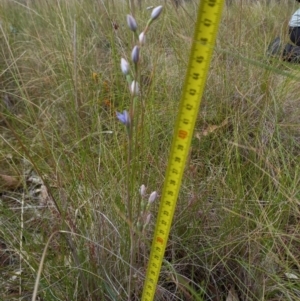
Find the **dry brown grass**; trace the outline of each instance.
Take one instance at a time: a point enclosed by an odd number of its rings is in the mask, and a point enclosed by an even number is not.
[[[50,235],[58,231],[72,233],[73,250],[65,235],[55,235],[48,249],[40,285],[40,297],[44,300],[126,300],[127,296],[129,250],[129,226],[125,218],[126,168],[127,139],[121,125],[116,122],[115,111],[127,108],[129,95],[119,67],[120,56],[129,57],[133,42],[125,22],[127,6],[115,1],[98,2],[87,0],[49,2],[41,0],[19,5],[14,1],[2,1],[0,5],[0,98],[0,271],[0,300],[30,300],[43,249]],[[299,200],[300,106],[298,89],[299,67],[276,59],[268,60],[265,55],[268,43],[278,34],[287,41],[286,28],[288,19],[296,6],[286,1],[275,2],[261,1],[234,1],[224,8],[223,17],[179,199],[155,300],[270,300],[297,300],[299,296]],[[133,199],[138,200],[138,188],[143,183],[151,190],[161,190],[171,138],[187,62],[195,15],[195,2],[191,1],[176,9],[169,2],[159,23],[155,23],[148,37],[142,60],[146,108],[145,125],[137,147],[139,154],[134,162],[137,168],[133,183]],[[132,300],[138,300],[142,289],[155,219],[153,219],[139,246]],[[137,22],[142,24],[150,12],[136,12]],[[151,208],[154,218],[158,208],[158,203]]]

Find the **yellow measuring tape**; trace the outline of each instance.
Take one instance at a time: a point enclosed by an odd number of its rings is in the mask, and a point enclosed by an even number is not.
[[[200,0],[200,4],[198,14],[188,67],[182,96],[173,139],[163,191],[151,249],[150,257],[145,281],[143,290],[142,301],[152,301],[154,297],[166,246],[174,213],[181,182],[194,128],[198,113],[211,59],[222,11],[224,0]]]

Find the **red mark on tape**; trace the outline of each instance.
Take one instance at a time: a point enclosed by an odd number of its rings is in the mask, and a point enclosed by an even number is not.
[[[184,130],[179,130],[178,134],[179,138],[184,139],[188,136],[188,132]]]
[[[161,237],[157,237],[157,242],[161,243],[162,245],[163,243],[163,239]]]

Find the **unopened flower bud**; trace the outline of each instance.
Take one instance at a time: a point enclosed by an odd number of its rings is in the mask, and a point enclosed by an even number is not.
[[[130,29],[131,30],[134,32],[137,30],[137,25],[136,21],[133,16],[129,15],[127,15],[127,22],[128,26]]]
[[[137,83],[134,79],[134,82],[133,80],[130,86],[130,91],[133,96],[137,96],[139,93],[139,86],[138,81]]]
[[[152,12],[151,15],[151,20],[154,20],[158,18],[161,13],[161,12],[163,8],[163,6],[157,6],[159,7],[155,7]]]
[[[142,197],[145,196],[146,192],[146,188],[144,184],[142,184],[139,191],[140,191],[140,194]]]
[[[149,204],[151,204],[155,201],[158,196],[157,192],[155,191],[153,191],[150,195],[148,201]]]
[[[151,217],[152,216],[151,213],[149,213],[146,218],[146,220],[145,218],[144,228],[150,223]]]
[[[144,32],[142,32],[141,34],[140,32],[139,39],[140,45],[144,45],[146,41],[146,36]]]
[[[139,60],[139,50],[140,50],[138,46],[134,46],[133,51],[132,49],[131,57],[134,64],[137,64]]]
[[[123,74],[126,75],[129,73],[130,67],[128,62],[123,58],[121,58],[121,69]]]

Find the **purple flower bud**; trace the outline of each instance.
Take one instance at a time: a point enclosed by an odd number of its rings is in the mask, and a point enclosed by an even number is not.
[[[146,36],[144,32],[142,32],[141,34],[140,32],[139,39],[140,45],[144,45],[146,41]]]
[[[123,74],[126,75],[129,73],[130,67],[128,62],[123,58],[121,58],[121,69]]]
[[[133,51],[132,49],[131,57],[134,64],[137,64],[139,60],[139,48],[138,46],[134,46]]]
[[[137,30],[137,25],[136,21],[133,16],[129,15],[127,15],[127,22],[128,26],[130,29],[131,30],[134,32]]]
[[[149,204],[151,204],[155,201],[158,196],[158,193],[155,191],[153,191],[150,195],[148,201]]]
[[[116,112],[116,113],[118,120],[126,126],[129,126],[130,124],[130,118],[129,113],[125,110],[124,109],[123,113]]]
[[[150,223],[151,217],[152,216],[150,212],[146,217],[144,225],[144,228]]]
[[[133,96],[137,96],[139,93],[139,86],[138,81],[137,83],[134,79],[134,82],[133,80],[130,86],[130,91]]]
[[[139,191],[140,191],[140,194],[142,197],[145,196],[146,192],[146,188],[144,184],[142,184]]]
[[[161,12],[163,8],[163,6],[157,6],[159,7],[155,7],[152,12],[151,15],[151,20],[154,20],[158,18],[161,13]]]

